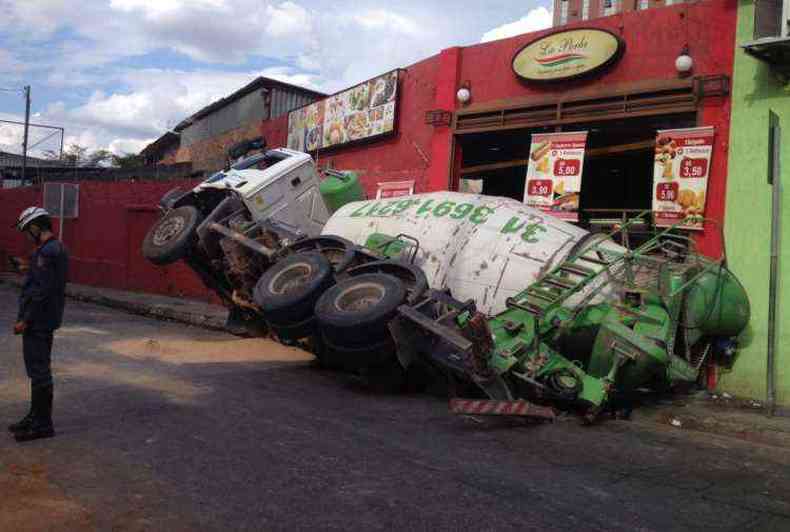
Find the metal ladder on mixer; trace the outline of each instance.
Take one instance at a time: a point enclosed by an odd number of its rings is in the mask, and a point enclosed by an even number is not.
[[[589,248],[573,255],[545,274],[523,291],[513,297],[506,300],[506,307],[527,311],[540,319],[564,304],[570,298],[581,291],[601,275],[622,267],[630,255],[639,253],[653,245],[652,240],[632,252],[627,252],[610,259],[605,258],[607,254],[612,255],[611,251],[604,250],[603,245],[610,242],[610,238],[616,234],[627,230],[628,226],[640,219],[634,218],[616,231],[609,234],[607,238]]]

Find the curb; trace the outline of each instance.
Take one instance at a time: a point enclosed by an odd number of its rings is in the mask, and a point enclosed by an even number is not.
[[[166,305],[160,304],[148,304],[136,303],[101,295],[86,294],[68,284],[65,293],[68,298],[78,301],[91,303],[137,315],[154,318],[160,320],[177,322],[206,329],[234,334],[232,330],[225,326],[225,320],[216,318],[206,315],[175,310]],[[0,284],[5,283],[18,287],[22,284],[20,279],[5,274],[0,279]]]
[[[694,432],[728,437],[748,442],[786,449],[790,448],[790,420],[781,415],[769,416],[762,404],[753,400],[735,398],[727,393],[727,398],[721,399],[721,394],[710,394],[706,392],[695,397],[679,398],[668,405],[642,405],[634,409],[631,421],[644,426],[657,424],[681,432]]]

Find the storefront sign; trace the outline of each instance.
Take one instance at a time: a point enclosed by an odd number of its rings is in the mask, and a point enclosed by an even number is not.
[[[525,190],[524,203],[540,209],[564,220],[571,221],[578,221],[579,196],[580,193],[587,131],[549,134],[536,134],[532,135]]]
[[[394,132],[398,85],[398,71],[393,71],[317,102],[290,112],[288,119],[288,148],[300,151],[309,152]]]
[[[714,127],[696,128],[658,131],[655,152],[653,209],[656,226],[667,227],[683,222],[682,228],[701,230],[703,226],[707,188],[714,137]]]
[[[550,34],[526,45],[513,57],[512,68],[518,76],[528,81],[558,81],[591,73],[612,64],[621,57],[625,44],[621,39],[612,33],[598,29],[577,29]]]
[[[413,195],[414,185],[414,180],[409,181],[387,182],[382,182],[378,183],[378,187],[376,199],[384,199],[408,196]]]

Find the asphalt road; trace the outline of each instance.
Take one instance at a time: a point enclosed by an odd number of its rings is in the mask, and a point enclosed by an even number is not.
[[[142,318],[91,305],[69,302],[65,325],[55,340],[56,401],[55,416],[59,437],[19,446],[10,436],[0,438],[0,529],[7,530],[518,530],[790,530],[790,452],[726,438],[616,420],[587,428],[572,420],[532,426],[449,416],[446,401],[427,396],[381,396],[367,393],[346,376],[315,369],[303,354],[262,340],[240,340],[230,336]],[[0,284],[0,420],[13,421],[25,411],[26,390],[20,340],[9,333],[15,313],[15,291]]]

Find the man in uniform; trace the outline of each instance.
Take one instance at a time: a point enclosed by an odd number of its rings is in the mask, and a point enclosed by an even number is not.
[[[23,335],[23,352],[26,371],[31,383],[31,409],[24,418],[8,427],[18,442],[27,441],[55,436],[52,419],[53,383],[51,368],[51,353],[54,331],[61,326],[65,299],[65,288],[68,271],[68,255],[62,243],[58,241],[52,231],[51,221],[48,211],[38,207],[30,207],[21,213],[15,226],[21,232],[25,232],[37,246],[32,255],[19,300],[19,311],[14,333]]]

